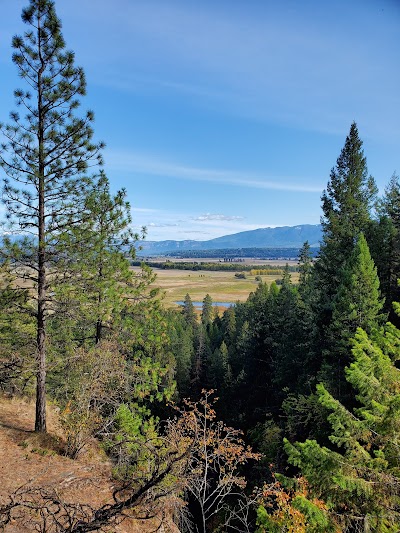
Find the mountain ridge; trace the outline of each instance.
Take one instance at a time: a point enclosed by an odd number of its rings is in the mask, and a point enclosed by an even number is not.
[[[320,241],[322,237],[322,229],[321,225],[302,224],[304,225],[260,228],[223,236],[204,241],[186,240],[143,241],[139,255],[143,255],[155,253],[194,250],[202,250],[244,248],[250,248],[254,247],[263,248],[273,247],[278,248],[300,248],[307,240],[311,247],[319,247]]]

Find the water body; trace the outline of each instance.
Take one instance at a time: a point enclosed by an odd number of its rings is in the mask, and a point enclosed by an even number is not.
[[[235,305],[234,303],[230,302],[213,302],[212,305],[214,307],[224,307],[228,308]],[[196,309],[201,309],[203,305],[203,302],[195,301],[191,302]],[[184,301],[177,301],[173,303],[175,303],[181,306],[183,306],[184,305]]]

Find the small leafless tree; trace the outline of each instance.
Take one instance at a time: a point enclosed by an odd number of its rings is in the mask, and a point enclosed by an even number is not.
[[[201,524],[198,524],[197,530],[204,533],[209,530],[209,524],[219,516],[224,516],[223,521],[233,529],[239,520],[243,522],[250,508],[250,502],[243,493],[247,481],[240,472],[241,467],[250,460],[258,460],[260,456],[252,451],[243,441],[241,432],[225,425],[222,421],[217,420],[214,405],[217,400],[214,396],[214,391],[202,391],[203,395],[199,402],[184,401],[185,407],[180,418],[170,424],[170,436],[174,435],[177,442],[190,443],[190,453],[187,458],[186,475],[186,490],[197,503],[200,510]],[[227,504],[233,501],[233,506]]]

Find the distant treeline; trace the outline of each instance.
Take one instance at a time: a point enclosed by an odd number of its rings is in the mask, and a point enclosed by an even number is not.
[[[167,252],[164,255],[168,257],[185,258],[219,258],[223,259],[240,258],[269,259],[280,260],[284,261],[289,260],[297,260],[299,255],[300,248],[280,248],[246,248],[226,249],[204,250],[187,250]],[[312,257],[316,257],[319,251],[319,247],[313,247],[309,249]]]
[[[146,265],[152,268],[186,270],[199,271],[197,270],[217,271],[250,272],[250,275],[282,275],[284,270],[274,265],[262,265],[262,269],[259,265],[254,265],[239,263],[230,263],[220,262],[216,263],[202,262],[174,262],[166,260],[168,261],[145,261]],[[289,266],[289,272],[298,272],[298,267],[296,266]],[[144,261],[132,261],[131,266],[140,266]]]

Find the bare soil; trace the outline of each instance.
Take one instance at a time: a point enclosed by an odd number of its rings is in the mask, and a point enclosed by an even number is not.
[[[10,494],[22,487],[33,488],[37,487],[55,489],[64,501],[91,505],[96,508],[112,501],[113,484],[110,464],[95,440],[85,454],[75,460],[60,455],[62,448],[62,435],[57,425],[57,413],[53,408],[48,408],[48,434],[42,435],[34,432],[34,407],[33,403],[17,399],[0,398],[0,506],[7,502]],[[161,526],[159,520],[145,522],[128,518],[120,524],[111,526],[107,531],[118,533],[151,533]],[[24,533],[32,530],[29,526],[24,527],[19,523],[9,523],[5,528],[5,533]],[[168,529],[161,527],[160,531],[172,531],[170,524]]]

